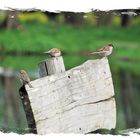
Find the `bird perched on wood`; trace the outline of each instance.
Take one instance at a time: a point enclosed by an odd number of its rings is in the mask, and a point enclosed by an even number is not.
[[[26,71],[24,70],[20,70],[19,76],[20,80],[24,86],[25,85],[28,84],[30,88],[34,88],[33,87],[30,83],[30,79]]]
[[[43,52],[48,54],[52,57],[56,57],[61,56],[61,52],[60,49],[56,48],[54,48],[46,52]]]
[[[92,54],[98,54],[103,57],[107,57],[108,56],[112,53],[113,49],[113,45],[112,44],[108,44],[108,45],[102,48],[95,52],[89,53]]]

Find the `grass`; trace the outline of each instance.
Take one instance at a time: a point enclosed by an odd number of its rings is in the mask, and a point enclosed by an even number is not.
[[[106,43],[112,42],[116,47],[122,49],[127,47],[129,49],[133,49],[137,48],[140,42],[139,38],[140,28],[136,27],[134,28],[130,28],[126,29],[118,27],[116,28],[110,27],[112,28],[102,27],[94,27],[90,26],[86,27],[87,26],[79,27],[75,27],[67,25],[58,25],[54,24],[52,25],[46,24],[48,25],[33,23],[35,24],[25,24],[23,25],[23,29],[19,30],[2,30],[0,34],[0,40],[1,46],[3,45],[4,49],[7,51],[43,51],[47,49],[49,49],[53,47],[58,47],[62,49],[67,51],[69,49],[70,52],[75,52],[81,50],[86,50],[88,49],[93,50],[100,47]]]

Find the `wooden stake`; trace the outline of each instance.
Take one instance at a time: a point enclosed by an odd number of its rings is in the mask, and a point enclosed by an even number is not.
[[[39,73],[40,77],[44,77],[48,75],[56,74],[57,73],[61,73],[65,71],[65,68],[63,58],[64,57],[60,56],[58,57],[52,57],[46,60],[41,62],[38,64],[39,68]]]

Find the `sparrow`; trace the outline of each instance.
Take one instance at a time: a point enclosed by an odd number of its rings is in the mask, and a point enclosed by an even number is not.
[[[112,44],[108,44],[108,45],[102,48],[95,52],[89,53],[92,54],[98,54],[103,57],[107,57],[108,56],[112,53],[113,49],[113,45]]]
[[[56,48],[54,48],[46,52],[43,52],[48,54],[52,57],[56,57],[61,56],[61,52],[60,49]]]
[[[24,70],[20,70],[19,75],[20,80],[24,86],[25,85],[28,84],[29,87],[32,88],[34,87],[30,84],[30,79],[26,71]]]

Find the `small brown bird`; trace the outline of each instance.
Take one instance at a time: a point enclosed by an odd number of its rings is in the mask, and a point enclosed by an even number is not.
[[[107,57],[108,56],[112,53],[113,49],[113,45],[112,44],[108,44],[108,45],[100,49],[96,52],[89,53],[92,54],[98,54],[103,57]]]
[[[46,52],[43,52],[48,54],[52,57],[56,57],[61,56],[61,52],[60,49],[56,48],[54,48]]]
[[[24,86],[25,85],[28,84],[30,88],[34,88],[33,87],[30,83],[30,79],[26,71],[24,70],[20,70],[19,76],[20,80]]]

